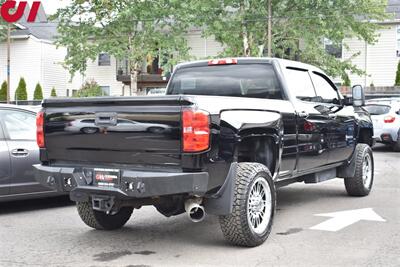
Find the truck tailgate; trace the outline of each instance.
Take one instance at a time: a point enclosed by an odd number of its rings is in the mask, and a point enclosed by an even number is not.
[[[70,99],[55,99],[45,100],[43,104],[45,115],[45,140],[47,159],[41,160],[52,162],[78,162],[124,164],[145,165],[149,164],[180,165],[181,151],[181,106],[191,104],[177,96],[164,96],[158,97],[110,98]]]

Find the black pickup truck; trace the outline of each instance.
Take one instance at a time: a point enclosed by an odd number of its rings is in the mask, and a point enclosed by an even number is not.
[[[70,192],[70,198],[76,202],[80,217],[88,226],[102,230],[112,230],[122,227],[129,219],[134,209],[153,204],[162,215],[173,216],[186,212],[192,221],[200,222],[207,213],[219,216],[222,231],[227,240],[236,245],[255,246],[262,244],[270,233],[276,206],[276,188],[296,182],[315,183],[338,177],[343,178],[346,190],[350,196],[367,196],[373,184],[373,156],[371,151],[373,128],[369,114],[363,108],[364,100],[363,89],[359,86],[353,87],[353,98],[343,97],[332,82],[320,69],[302,63],[270,58],[240,58],[192,62],[177,66],[167,87],[167,95],[148,97],[115,97],[76,99],[48,99],[43,101],[43,108],[37,118],[37,137],[42,165],[35,165],[37,179],[44,185],[62,192]]]

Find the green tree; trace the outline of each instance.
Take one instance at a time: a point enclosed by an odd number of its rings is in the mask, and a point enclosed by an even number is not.
[[[0,93],[0,101],[7,101],[7,81],[4,81],[1,86]]]
[[[51,91],[51,97],[57,97],[57,93],[55,87],[53,87]]]
[[[17,88],[15,94],[15,99],[19,101],[24,100],[28,100],[27,92],[26,83],[24,79],[25,78],[20,78],[20,80]]]
[[[395,82],[395,86],[400,86],[400,60],[397,67]]]
[[[257,56],[266,55],[268,35],[268,17],[272,16],[272,56],[295,60],[299,60],[319,66],[332,76],[339,76],[343,79],[346,71],[358,74],[364,73],[350,62],[358,53],[343,61],[325,52],[324,40],[329,40],[332,45],[340,48],[345,38],[354,37],[365,41],[369,44],[374,44],[377,36],[376,31],[380,26],[370,21],[380,21],[389,17],[386,12],[387,0],[355,0],[351,1],[343,0],[332,1],[310,0],[271,0],[272,13],[268,14],[268,0],[236,0],[214,1],[198,1],[192,0],[190,5],[191,11],[191,20],[204,29],[204,36],[213,36],[225,47],[222,56]]]
[[[79,90],[75,93],[74,97],[90,97],[103,96],[104,94],[100,86],[93,80],[89,81],[86,81]]]
[[[159,0],[155,1],[147,0],[140,1],[120,0],[91,1],[72,0],[69,6],[58,10],[55,16],[59,21],[59,36],[56,43],[67,48],[68,52],[63,65],[68,68],[72,74],[78,71],[82,73],[86,70],[88,59],[95,60],[102,51],[118,59],[127,59],[129,63],[131,80],[131,87],[133,92],[137,92],[137,80],[143,64],[147,56],[159,56],[159,61],[165,71],[169,69],[179,61],[188,56],[187,42],[184,35],[189,23],[183,19],[183,6],[188,4],[182,0]],[[78,18],[73,20],[70,18]]]
[[[343,80],[343,86],[350,87],[351,85],[351,81],[348,75],[346,74],[342,77],[344,77]]]
[[[43,98],[43,91],[41,86],[40,83],[37,83],[37,84],[34,91],[34,100],[42,100]]]
[[[4,41],[7,37],[7,30],[8,24],[0,15],[0,41]],[[5,1],[7,0],[0,0],[0,7]]]

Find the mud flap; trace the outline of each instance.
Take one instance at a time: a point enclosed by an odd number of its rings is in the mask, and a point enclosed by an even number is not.
[[[224,183],[218,192],[209,198],[205,198],[204,205],[206,213],[214,215],[229,215],[232,211],[233,207],[234,187],[237,169],[237,162],[231,164],[229,171]]]

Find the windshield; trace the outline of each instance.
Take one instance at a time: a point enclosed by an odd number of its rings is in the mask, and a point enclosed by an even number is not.
[[[272,65],[262,64],[243,64],[241,65],[223,65],[185,68],[177,71],[171,82],[168,94],[212,95],[242,97],[262,98],[275,99],[282,99],[282,94],[280,86]]]
[[[389,113],[391,108],[390,106],[382,105],[368,105],[364,108],[372,115],[383,115]]]

